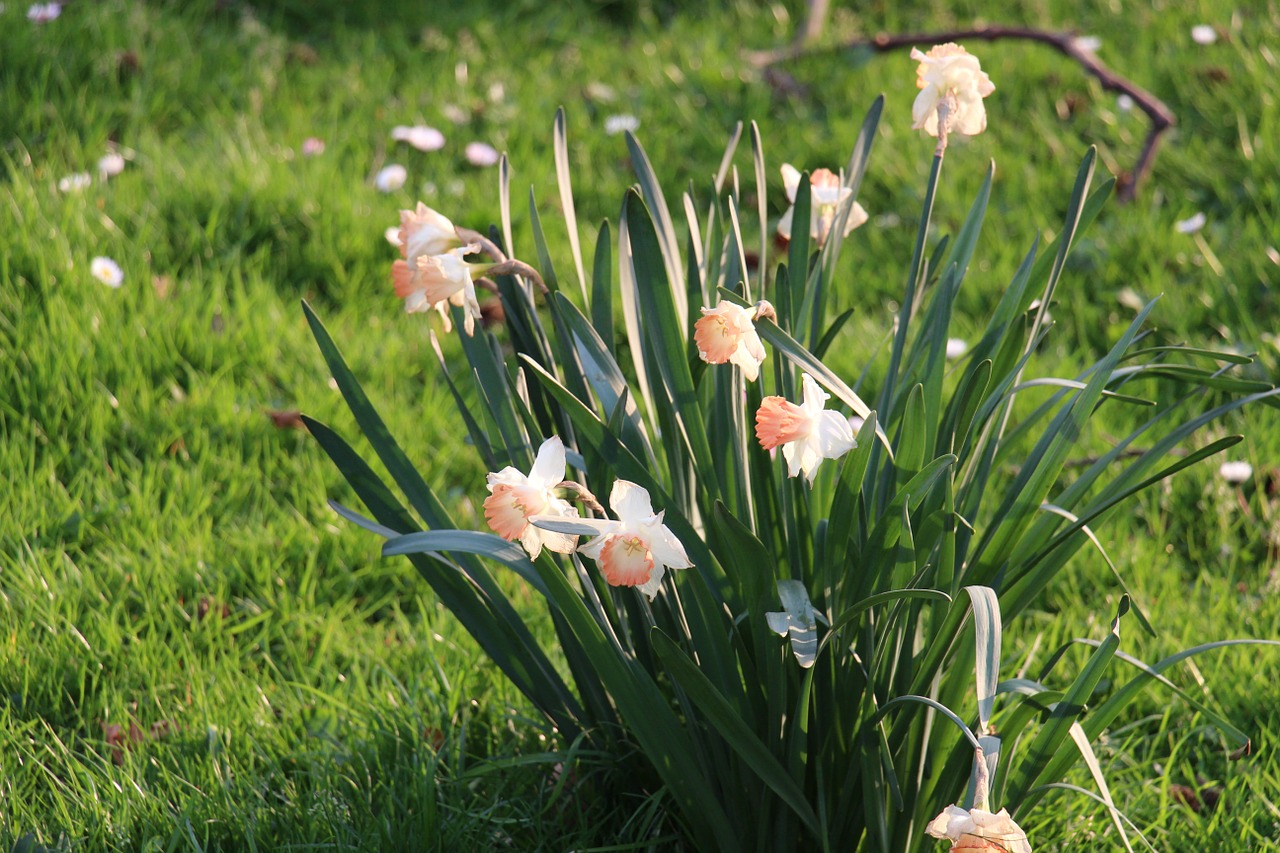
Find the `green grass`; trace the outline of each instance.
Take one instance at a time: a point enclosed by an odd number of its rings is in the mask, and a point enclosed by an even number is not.
[[[460,7],[410,19],[400,5],[241,4],[77,2],[46,26],[29,25],[17,3],[0,14],[0,613],[0,849],[27,835],[55,849],[487,849],[574,849],[665,836],[662,809],[550,734],[430,595],[405,560],[380,560],[372,537],[338,520],[324,501],[353,498],[306,433],[274,426],[269,412],[301,409],[351,436],[356,432],[309,336],[298,300],[312,300],[392,428],[464,525],[476,525],[484,468],[465,451],[420,318],[402,314],[389,288],[384,229],[417,198],[480,230],[498,220],[497,173],[465,164],[462,145],[477,138],[510,154],[517,253],[530,258],[528,186],[567,275],[551,152],[551,115],[566,106],[578,209],[588,259],[600,219],[615,221],[630,174],[623,138],[603,133],[605,116],[629,112],[671,199],[689,184],[702,199],[735,121],[759,122],[775,195],[781,161],[809,168],[844,163],[866,106],[882,91],[888,106],[860,199],[874,220],[850,238],[841,303],[859,308],[841,344],[852,377],[888,327],[908,261],[931,145],[908,129],[915,66],[905,56],[813,56],[787,65],[809,95],[779,95],[738,54],[787,41],[803,4],[722,3],[709,10],[620,15],[622,6],[495,4],[482,15]],[[1150,11],[1048,0],[1022,3],[1004,19],[1103,34],[1102,58],[1167,101],[1180,119],[1137,202],[1109,206],[1078,248],[1040,369],[1069,377],[1132,319],[1131,301],[1165,294],[1154,314],[1161,338],[1258,351],[1258,376],[1273,377],[1280,360],[1274,329],[1280,201],[1275,1],[1228,9],[1203,1]],[[1098,532],[1161,636],[1151,640],[1127,622],[1122,648],[1149,661],[1211,638],[1280,636],[1280,506],[1273,493],[1280,423],[1260,408],[1230,419],[1220,429],[1249,435],[1238,455],[1254,462],[1257,482],[1236,491],[1201,464]],[[1093,143],[1109,169],[1132,164],[1147,126],[1063,58],[1032,44],[971,45],[996,83],[989,133],[953,146],[934,218],[938,237],[958,228],[989,158],[998,164],[991,209],[956,322],[976,331],[1037,232],[1055,233],[1079,156]],[[1102,749],[1119,804],[1162,850],[1261,849],[1280,840],[1280,653],[1234,649],[1214,653],[1171,675],[1256,736],[1254,757],[1234,762],[1193,711],[1157,689]],[[1007,641],[1006,670],[1036,672],[1059,643],[1100,635],[1120,593],[1104,564],[1086,553]],[[907,11],[892,3],[836,11],[825,40],[997,20],[976,3]],[[1084,797],[1054,793],[1028,825],[1038,850],[1118,845],[1103,814]],[[128,156],[124,174],[74,195],[57,192],[58,178],[93,167],[112,142]],[[390,126],[421,121],[445,130],[447,148],[427,154],[390,142]],[[1175,802],[1170,784],[1223,786],[1223,807],[1197,812]],[[126,272],[124,287],[110,291],[87,275],[94,255],[113,256]],[[371,176],[392,160],[410,169],[405,190],[378,194]],[[1135,417],[1119,408],[1103,416],[1097,447]],[[1195,46],[1189,28],[1208,21],[1222,30],[1216,45]],[[1199,236],[1177,234],[1173,224],[1201,210],[1209,222]],[[297,154],[306,136],[325,139],[323,156]],[[745,188],[752,183],[748,145],[735,160]]]

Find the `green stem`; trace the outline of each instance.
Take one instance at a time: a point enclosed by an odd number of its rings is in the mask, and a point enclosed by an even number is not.
[[[899,311],[889,365],[880,394],[877,408],[881,422],[888,426],[893,415],[889,410],[895,395],[894,391],[905,348],[910,320],[915,310],[915,300],[920,287],[919,279],[937,186],[943,159],[943,153],[941,149],[935,151],[931,167],[902,305]],[[889,499],[888,489],[893,473],[891,468],[886,468],[879,491],[881,505]],[[880,448],[873,449],[872,470],[877,470]]]

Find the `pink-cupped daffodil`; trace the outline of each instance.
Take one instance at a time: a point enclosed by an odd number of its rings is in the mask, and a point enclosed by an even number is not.
[[[473,333],[476,320],[481,317],[473,277],[473,271],[488,269],[489,264],[469,264],[464,256],[480,251],[480,244],[468,244],[437,255],[420,255],[413,264],[397,261],[391,269],[395,294],[404,300],[405,309],[409,314],[435,309],[445,318],[446,332],[449,328],[448,305],[464,308],[464,329],[469,336]]]
[[[748,309],[722,299],[714,308],[701,308],[702,317],[695,322],[694,339],[701,358],[711,364],[731,363],[739,367],[748,381],[754,381],[758,378],[760,366],[767,354],[755,329],[754,321],[763,318],[774,318],[776,314],[771,304],[763,300]]]
[[[577,547],[579,553],[596,561],[609,584],[636,588],[651,600],[656,596],[667,569],[689,569],[692,564],[682,544],[663,522],[664,512],[654,512],[648,491],[633,482],[619,479],[614,484],[610,498],[610,505],[617,519],[577,519],[557,524],[556,520],[543,516],[532,518],[533,524],[556,529],[596,535],[594,539]]]
[[[781,446],[791,477],[803,472],[811,485],[815,477],[817,465],[824,459],[838,458],[857,445],[848,418],[835,411],[825,411],[825,401],[830,397],[808,373],[802,376],[802,404],[795,404],[778,395],[764,398],[756,416],[756,435],[763,448],[769,450]]]
[[[927,825],[926,831],[928,835],[941,839],[948,839],[952,842],[951,851],[993,851],[997,853],[1033,853],[1026,834],[1014,821],[1005,808],[993,813],[977,807],[968,810],[952,805],[947,808]]]
[[[931,136],[943,138],[948,134],[976,135],[986,130],[987,120],[983,99],[996,89],[986,73],[981,70],[979,60],[964,48],[953,43],[934,46],[926,53],[913,48],[910,57],[918,62],[917,85],[920,90],[913,104],[913,128],[923,130]]]
[[[577,543],[577,536],[539,528],[529,522],[532,516],[577,519],[578,509],[556,495],[556,488],[565,479],[566,457],[564,445],[558,436],[552,436],[541,445],[528,476],[511,466],[487,475],[487,486],[491,494],[483,503],[485,520],[499,536],[509,541],[519,541],[531,558],[536,559],[544,547],[558,553],[572,553]]]
[[[840,207],[850,199],[853,190],[841,184],[840,177],[826,168],[816,169],[810,176],[811,194],[810,236],[820,246],[825,244],[835,223]],[[795,200],[802,174],[790,164],[782,164],[781,169],[785,191],[792,206],[784,214],[777,226],[777,233],[787,239],[791,238]],[[868,220],[868,213],[858,202],[853,201],[846,218],[843,235],[845,236]]]

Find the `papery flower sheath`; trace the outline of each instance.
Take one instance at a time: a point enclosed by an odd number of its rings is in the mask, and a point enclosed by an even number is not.
[[[608,583],[615,586],[634,586],[651,600],[656,596],[667,569],[684,569],[692,566],[683,546],[663,522],[664,512],[654,513],[648,491],[633,482],[619,479],[614,483],[609,504],[619,520],[583,519],[576,524],[593,528],[597,534],[591,541],[578,547],[578,552],[597,561]]]
[[[578,510],[564,499],[557,497],[554,490],[564,479],[566,464],[565,448],[559,436],[552,436],[541,445],[528,476],[511,466],[487,475],[487,486],[491,494],[483,503],[485,519],[495,532],[508,541],[519,541],[532,558],[537,558],[543,547],[558,553],[572,553],[577,541],[576,536],[538,528],[529,522],[530,517],[536,515],[551,518],[578,518]]]
[[[1006,853],[1033,853],[1025,832],[1013,820],[1005,808],[994,814],[977,807],[967,810],[954,805],[948,807],[927,825],[926,832],[932,837],[952,840],[951,850],[974,851],[1002,851]]]
[[[760,365],[766,356],[766,352],[755,329],[754,321],[759,318],[770,318],[776,316],[771,304],[764,300],[751,307],[744,308],[722,299],[714,308],[701,308],[702,317],[695,323],[694,337],[701,359],[712,364],[731,363],[739,367],[748,381],[754,381],[758,378]]]
[[[840,207],[851,197],[852,189],[842,186],[839,176],[824,167],[810,174],[811,199],[810,236],[820,246],[824,245],[835,223],[835,219]],[[802,174],[790,164],[782,164],[781,171],[787,196],[792,205],[778,222],[777,233],[787,239],[791,238],[795,199]],[[858,202],[854,201],[845,220],[844,237],[868,220],[868,213]]]
[[[437,255],[419,255],[413,264],[397,261],[392,268],[392,277],[396,295],[405,300],[405,311],[413,313],[436,309],[447,317],[445,302],[465,309],[464,329],[468,335],[473,334],[475,321],[480,318],[480,310],[471,273],[471,265],[464,260],[465,255],[479,251],[479,244],[468,244]]]
[[[857,445],[849,420],[838,412],[825,410],[825,401],[830,397],[808,373],[802,376],[803,403],[798,405],[778,396],[765,397],[756,415],[756,434],[763,448],[769,450],[781,446],[791,477],[803,472],[811,485],[816,475],[816,466],[824,459],[838,458]]]
[[[927,54],[913,48],[911,58],[918,61],[917,85],[920,90],[913,104],[913,128],[922,130],[934,137],[939,137],[939,106],[946,106],[944,134],[953,132],[965,135],[977,135],[985,130],[987,122],[983,99],[995,90],[987,74],[981,70],[979,60],[964,48],[952,42],[932,47]]]

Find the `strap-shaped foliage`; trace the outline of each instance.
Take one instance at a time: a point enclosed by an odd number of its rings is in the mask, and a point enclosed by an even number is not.
[[[538,486],[577,505],[573,518],[518,507],[535,528],[580,536],[577,553],[525,553],[519,536],[460,529],[383,423],[315,314],[305,309],[318,345],[363,434],[408,505],[335,431],[308,419],[308,425],[368,511],[338,510],[367,532],[388,538],[385,555],[408,555],[444,603],[546,719],[553,734],[617,759],[619,778],[661,803],[698,850],[918,850],[932,844],[923,827],[946,806],[959,801],[1025,815],[1081,760],[1094,781],[1097,802],[1126,846],[1130,828],[1092,743],[1150,683],[1178,691],[1163,674],[1184,655],[1148,667],[1120,652],[1119,614],[1079,671],[1059,673],[1068,658],[1055,654],[1039,679],[1001,679],[1005,631],[1017,629],[1075,554],[1104,563],[1124,593],[1123,569],[1102,549],[1095,530],[1147,488],[1234,443],[1234,436],[1185,449],[1202,428],[1248,404],[1275,404],[1277,391],[1233,372],[1244,358],[1149,340],[1149,303],[1101,358],[1071,376],[1044,375],[1042,347],[1057,333],[1047,315],[1060,289],[1073,286],[1068,252],[1103,207],[1110,183],[1091,190],[1095,153],[1086,153],[1062,210],[1064,227],[1051,247],[1034,238],[1010,282],[972,282],[993,187],[991,167],[954,236],[930,233],[934,204],[953,206],[939,153],[933,161],[897,318],[885,318],[882,348],[849,339],[849,317],[874,311],[847,282],[860,237],[843,231],[866,170],[884,100],[875,101],[836,187],[816,163],[799,172],[786,251],[769,251],[781,202],[771,204],[765,141],[753,123],[746,199],[739,184],[736,128],[714,179],[682,193],[683,224],[673,220],[661,183],[638,139],[625,138],[638,183],[622,200],[617,227],[602,223],[594,247],[583,247],[573,197],[566,114],[558,111],[553,131],[558,198],[569,255],[531,197],[526,237],[541,281],[530,270],[494,276],[508,324],[436,346],[437,361],[471,443],[488,469],[528,470],[540,445],[558,436],[570,461],[566,481]],[[766,354],[757,381],[708,351],[702,308],[721,310],[746,319]],[[961,363],[946,354],[962,287],[1004,287],[976,343]],[[1102,407],[1125,407],[1145,418],[1093,462],[1064,476],[1070,459],[1093,445],[1093,422]],[[597,508],[619,480],[646,491],[655,516],[631,519],[637,504]],[[502,246],[514,255],[507,162],[498,169]],[[645,583],[620,571],[651,571],[661,557],[666,574],[651,599],[622,583]],[[1101,700],[1096,693],[1120,658],[1140,674]],[[830,396],[820,417],[803,406],[804,373]],[[1178,692],[1235,740],[1247,737],[1198,698]],[[529,624],[549,617],[555,640],[542,647]],[[759,275],[747,281],[747,249],[759,241]],[[488,500],[484,482],[458,484],[472,501]],[[826,230],[810,231],[811,211],[833,216]],[[557,262],[579,285],[560,287]]]

